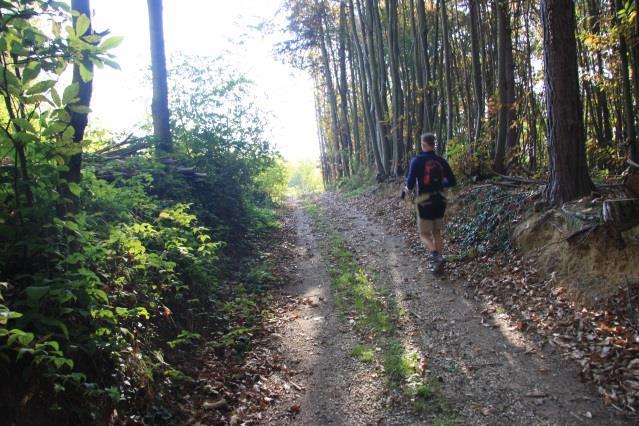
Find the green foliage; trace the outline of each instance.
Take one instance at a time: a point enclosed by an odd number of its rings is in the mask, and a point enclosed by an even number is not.
[[[384,367],[387,378],[392,385],[398,386],[410,377],[417,373],[419,362],[419,356],[416,352],[407,353],[401,341],[393,340],[389,344],[384,357]]]
[[[0,2],[0,65],[2,69],[0,81],[0,95],[3,99],[0,117],[0,150],[3,154],[3,167],[0,171],[0,190],[12,196],[4,198],[2,208],[12,210],[16,222],[24,226],[24,215],[32,213],[26,210],[43,201],[56,201],[60,194],[42,189],[53,186],[60,186],[59,173],[66,171],[69,157],[82,151],[83,144],[73,143],[74,130],[70,125],[72,112],[86,114],[90,110],[85,106],[76,105],[80,88],[78,82],[60,88],[63,73],[71,66],[77,66],[83,81],[91,81],[92,75],[85,65],[87,60],[100,67],[105,65],[116,66],[109,51],[114,45],[110,40],[103,41],[101,35],[87,32],[90,20],[84,15],[78,16],[75,26],[67,25],[64,34],[61,30],[62,25],[71,23],[71,11],[66,3],[38,0],[28,0],[19,2]],[[71,192],[79,191],[76,186]]]
[[[285,199],[288,191],[289,175],[290,171],[284,161],[280,159],[276,159],[272,164],[255,177],[255,191],[257,196],[265,194],[272,200],[277,203],[282,203]]]
[[[174,340],[166,342],[169,347],[173,348],[184,345],[191,344],[195,342],[201,338],[201,335],[198,333],[191,332],[187,330],[182,330]]]
[[[82,61],[90,60],[97,66],[117,66],[108,51],[120,43],[121,37],[102,38],[88,32],[90,22],[86,16],[78,16],[74,27],[66,3],[29,0],[21,2],[0,2],[0,64],[3,68],[0,92],[5,101],[0,109],[0,257],[0,368],[11,373],[17,384],[14,400],[1,401],[0,410],[14,410],[23,395],[36,389],[61,416],[74,417],[80,423],[92,423],[92,408],[113,404],[138,404],[139,388],[148,388],[151,380],[188,380],[185,375],[167,363],[157,346],[187,351],[200,343],[206,321],[219,326],[221,343],[237,346],[249,340],[251,325],[229,325],[234,316],[244,316],[244,323],[259,317],[259,309],[251,295],[232,301],[226,317],[216,315],[224,309],[220,287],[235,259],[252,241],[245,237],[277,228],[276,203],[283,200],[287,182],[286,168],[266,140],[263,115],[250,101],[247,82],[230,72],[220,73],[220,62],[189,58],[173,68],[176,151],[173,161],[198,171],[196,180],[155,159],[144,150],[124,161],[104,161],[97,152],[109,144],[104,140],[71,143],[74,131],[70,124],[70,111],[89,113],[87,107],[76,107],[80,85],[58,86],[65,69],[77,64],[83,82],[93,77]],[[94,153],[86,157],[81,183],[67,182],[61,177],[68,169],[69,157],[84,151]],[[267,266],[253,267],[246,279],[256,288],[270,284],[274,279]],[[63,186],[80,200],[75,211],[61,213]],[[108,133],[94,133],[94,137],[106,137]],[[86,404],[73,404],[79,396]]]
[[[162,196],[185,202],[192,203],[204,225],[214,230],[219,239],[232,242],[237,235],[246,233],[249,228],[269,229],[274,225],[273,216],[268,210],[272,210],[275,202],[283,201],[286,175],[283,163],[266,139],[265,114],[254,104],[251,95],[251,83],[223,64],[220,59],[195,56],[179,56],[172,61],[169,68],[170,102],[172,109],[172,126],[176,156],[206,175],[205,179],[185,190],[173,176],[161,176],[163,189]]]
[[[525,207],[528,195],[524,193],[513,194],[497,186],[489,186],[476,189],[466,193],[461,197],[460,201],[465,207],[467,215],[463,220],[457,219],[451,221],[446,225],[447,234],[451,235],[451,239],[458,244],[461,252],[470,256],[490,254],[499,251],[507,251],[512,249],[510,238],[512,227]]]
[[[369,171],[365,171],[348,177],[341,178],[338,182],[336,187],[348,198],[354,198],[374,189],[376,183],[373,175]]]
[[[321,171],[315,163],[311,161],[303,161],[295,163],[289,163],[289,178],[288,185],[294,195],[308,195],[314,193],[321,192],[323,189],[323,185]]]
[[[370,363],[374,360],[375,356],[375,348],[370,345],[357,344],[351,351],[351,355],[360,361],[364,363]]]

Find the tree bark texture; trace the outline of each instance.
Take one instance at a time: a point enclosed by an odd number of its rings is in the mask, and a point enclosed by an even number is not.
[[[541,0],[541,10],[543,33],[546,101],[548,116],[549,181],[545,190],[545,196],[551,204],[558,205],[589,193],[594,189],[587,170],[582,112],[579,90],[575,30],[575,8],[573,0]]]

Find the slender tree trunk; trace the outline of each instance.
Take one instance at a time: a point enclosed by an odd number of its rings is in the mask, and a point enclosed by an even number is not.
[[[537,117],[536,98],[535,98],[532,62],[532,48],[530,40],[530,31],[529,24],[531,12],[529,8],[528,12],[528,16],[525,20],[526,46],[526,78],[528,86],[527,85],[528,121],[528,136],[529,168],[530,172],[535,173],[537,169],[537,142],[538,138],[537,131]]]
[[[352,41],[349,37],[348,41],[349,47],[348,62],[351,80],[351,85],[352,89],[349,93],[350,105],[350,109],[352,113],[352,122],[353,146],[352,168],[355,173],[359,172],[362,161],[361,155],[362,155],[361,143],[360,122],[358,96],[357,89],[358,83],[362,80],[358,76],[355,70],[354,59],[355,54]]]
[[[448,24],[448,15],[445,0],[440,0],[440,8],[442,24],[442,34],[444,59],[444,63],[446,103],[446,138],[441,138],[439,146],[439,151],[441,155],[445,154],[447,142],[453,138],[453,129],[454,125],[453,110],[453,98],[452,75],[452,68],[451,64],[452,60],[452,55],[450,49],[450,34]]]
[[[82,65],[86,71],[92,75],[86,81],[82,78],[80,70],[80,65],[74,65],[73,70],[73,82],[79,85],[78,101],[71,106],[76,107],[89,107],[91,101],[93,85],[93,62],[87,58],[83,58]],[[88,123],[88,113],[75,112],[71,108],[70,113],[71,119],[70,123],[74,129],[74,135],[73,139],[75,143],[80,143],[84,138],[84,133]],[[68,182],[80,182],[80,177],[82,153],[71,156],[67,178]],[[76,11],[82,15],[86,15],[91,23],[91,14],[90,0],[72,0],[72,9]],[[92,25],[90,24],[85,36],[90,36],[93,32]],[[77,19],[78,18],[74,18],[74,26]]]
[[[375,116],[377,139],[380,144],[379,147],[380,156],[385,176],[389,171],[388,164],[389,160],[388,143],[386,131],[384,124],[386,117],[386,111],[382,98],[384,94],[384,87],[383,78],[380,71],[383,67],[383,58],[378,58],[378,50],[376,46],[378,38],[376,35],[376,30],[375,17],[378,13],[376,2],[371,0],[367,0],[366,14],[367,48],[367,60],[369,67],[371,78],[370,94],[373,101]]]
[[[469,0],[470,12],[470,24],[472,65],[475,106],[475,119],[474,124],[473,145],[477,144],[481,134],[481,128],[484,111],[484,95],[482,89],[482,76],[480,59],[481,55],[479,44],[479,27],[481,20],[480,15],[479,0]]]
[[[391,122],[392,144],[392,152],[391,173],[396,177],[399,173],[400,150],[401,128],[401,122],[403,113],[402,102],[403,95],[402,91],[399,64],[399,47],[397,39],[398,31],[397,0],[386,0],[388,19],[388,27],[389,62],[391,78],[391,89],[392,109]]]
[[[626,140],[630,157],[633,161],[638,160],[638,151],[635,124],[635,116],[631,89],[631,85],[629,73],[628,48],[625,35],[620,31],[619,38],[619,53],[621,61],[620,67],[620,71],[622,83],[623,107],[626,132]],[[622,0],[616,0],[617,9],[622,10],[624,6]]]
[[[350,176],[350,157],[352,154],[352,144],[348,108],[348,88],[346,62],[346,30],[347,26],[346,17],[346,5],[345,0],[340,0],[339,42],[338,50],[339,62],[339,88],[342,117],[342,121],[340,126],[343,154],[344,171],[346,176]]]
[[[410,0],[410,13],[409,13],[411,28],[411,32],[413,39],[413,60],[415,64],[413,69],[415,81],[414,96],[413,95],[415,113],[414,132],[412,136],[412,148],[418,153],[420,143],[419,138],[420,130],[423,130],[424,122],[424,102],[426,90],[424,83],[423,52],[424,48],[422,42],[421,31],[415,19],[415,0]],[[418,17],[421,13],[417,10]]]
[[[331,137],[333,138],[335,147],[338,152],[336,156],[336,164],[338,164],[339,176],[342,177],[346,175],[346,171],[344,165],[341,160],[340,133],[339,129],[338,110],[336,95],[333,80],[329,59],[329,53],[327,49],[323,22],[322,21],[318,27],[320,32],[319,37],[321,53],[321,59],[329,106],[331,122]]]
[[[507,37],[504,39],[505,43],[505,53],[506,82],[507,116],[507,134],[506,139],[507,157],[512,157],[517,144],[518,136],[518,129],[516,124],[515,83],[515,67],[513,55],[512,30],[510,14],[508,7],[506,10],[508,14],[505,23],[507,24],[506,33]],[[519,16],[519,7],[514,15]],[[515,3],[519,6],[521,3]]]
[[[594,189],[587,170],[582,112],[582,104],[579,98],[579,89],[575,31],[576,30],[574,0],[541,0],[541,10],[543,33],[546,101],[548,114],[548,125],[549,181],[545,191],[545,196],[551,204],[556,205],[569,201],[577,197],[589,194]]]
[[[378,132],[379,125],[376,121],[376,108],[372,93],[374,81],[371,75],[370,68],[366,64],[364,52],[368,43],[365,20],[362,14],[362,6],[358,0],[358,7],[360,22],[362,29],[362,40],[359,39],[355,19],[355,10],[353,0],[349,0],[349,15],[351,26],[351,31],[360,73],[360,88],[362,96],[362,102],[367,130],[369,137],[369,142],[377,170],[377,174],[381,176],[385,175],[385,171],[379,148],[382,144],[379,140],[382,134]]]
[[[326,139],[323,125],[319,125],[323,120],[323,113],[321,104],[322,92],[319,88],[320,86],[320,77],[316,76],[315,102],[316,122],[318,123],[317,129],[318,135],[317,134],[320,151],[320,162],[322,173],[324,189],[327,189],[332,181],[332,177],[331,164],[328,159],[326,144]]]
[[[418,50],[420,53],[420,63],[422,71],[422,84],[421,88],[423,97],[423,121],[419,123],[422,127],[422,133],[428,131],[433,131],[433,105],[432,98],[430,58],[428,40],[428,30],[424,0],[417,0],[417,15],[418,19],[417,23],[418,31]],[[417,141],[416,150],[419,151],[421,142]]]
[[[162,0],[147,0],[148,4],[152,69],[153,79],[153,89],[152,112],[154,132],[157,145],[157,151],[160,153],[169,153],[173,151],[173,146],[170,125],[170,118],[168,102],[168,88],[163,23],[163,13]]]

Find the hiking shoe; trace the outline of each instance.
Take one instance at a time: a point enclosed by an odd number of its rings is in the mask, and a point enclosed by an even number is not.
[[[440,254],[436,252],[432,252],[429,258],[429,267],[430,271],[434,273],[438,273],[442,271],[443,267],[444,260],[441,254]]]
[[[437,274],[435,275],[442,273],[444,268],[444,263],[442,262],[433,262],[431,265],[430,271],[434,274]]]

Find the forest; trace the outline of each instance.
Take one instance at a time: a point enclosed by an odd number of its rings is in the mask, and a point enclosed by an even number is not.
[[[639,66],[638,24],[635,1],[467,1],[423,0],[378,2],[361,0],[312,2],[294,0],[289,2],[289,30],[296,36],[281,46],[281,50],[294,64],[310,71],[316,81],[316,107],[320,131],[323,176],[326,184],[371,170],[380,178],[402,175],[412,154],[419,149],[419,134],[429,130],[438,136],[438,153],[445,155],[466,176],[479,179],[495,173],[551,179],[549,198],[555,205],[591,191],[592,181],[621,175],[629,160],[638,163],[636,126],[639,83],[635,77]]]
[[[0,425],[87,424],[438,424],[636,424],[639,405],[639,233],[639,116],[639,1],[611,0],[283,0],[277,10],[285,40],[272,48],[275,57],[313,78],[317,136],[320,152],[317,162],[288,163],[271,138],[269,116],[255,101],[254,84],[222,57],[166,53],[163,0],[147,0],[150,51],[135,53],[151,58],[152,103],[145,134],[116,135],[91,120],[96,71],[120,68],[115,52],[124,37],[94,26],[91,0],[0,0]],[[426,253],[416,234],[414,206],[398,197],[410,159],[420,151],[420,135],[433,131],[438,154],[448,159],[461,184],[452,192],[445,231],[447,266],[444,276],[429,274],[423,265]]]

